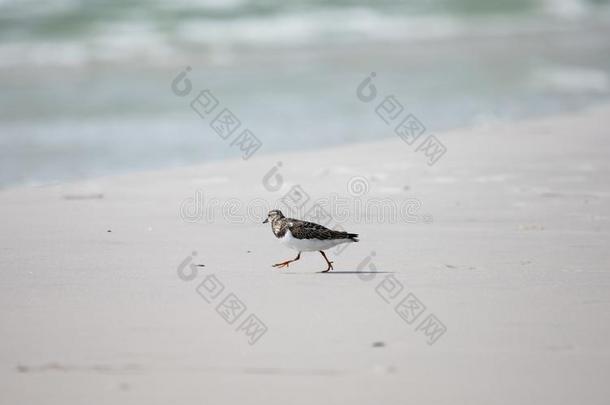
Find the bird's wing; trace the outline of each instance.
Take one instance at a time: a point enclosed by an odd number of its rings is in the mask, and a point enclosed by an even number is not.
[[[345,232],[335,231],[318,224],[310,222],[292,219],[290,219],[287,226],[294,238],[301,239],[318,239],[322,240],[333,239],[345,239],[349,238],[348,233]]]

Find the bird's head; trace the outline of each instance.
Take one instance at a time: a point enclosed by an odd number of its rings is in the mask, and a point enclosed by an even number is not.
[[[268,223],[270,220],[272,223],[275,219],[284,218],[284,216],[280,210],[270,210],[268,214],[266,219],[262,222],[264,223]]]

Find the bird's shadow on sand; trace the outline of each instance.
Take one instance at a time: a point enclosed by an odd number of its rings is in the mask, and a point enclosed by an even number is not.
[[[300,275],[307,274],[311,275],[316,274],[333,275],[333,274],[337,275],[368,274],[392,274],[395,272],[389,271],[341,271],[331,270],[333,271],[325,272],[320,271],[314,272],[285,272],[281,274],[287,274]]]

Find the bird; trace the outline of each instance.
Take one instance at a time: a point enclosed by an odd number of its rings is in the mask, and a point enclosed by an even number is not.
[[[332,230],[316,223],[290,218],[286,218],[280,210],[275,209],[268,212],[267,218],[262,223],[271,223],[272,231],[276,238],[284,245],[299,252],[295,259],[273,264],[272,267],[282,268],[289,267],[289,264],[300,259],[301,253],[305,251],[319,251],[324,258],[328,266],[326,270],[320,271],[323,273],[333,270],[333,262],[328,260],[324,250],[328,249],[343,243],[351,243],[359,241],[358,234]]]

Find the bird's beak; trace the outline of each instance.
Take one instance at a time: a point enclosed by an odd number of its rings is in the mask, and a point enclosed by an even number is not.
[[[262,223],[264,224],[269,222],[269,220],[267,217]]]

